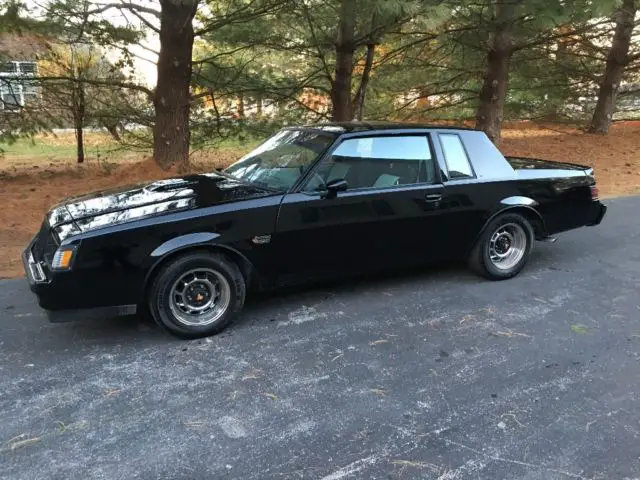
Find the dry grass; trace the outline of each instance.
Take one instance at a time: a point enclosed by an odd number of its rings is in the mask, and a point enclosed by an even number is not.
[[[116,151],[113,142],[103,134],[87,134],[89,161],[82,167],[73,164],[73,133],[38,139],[35,146],[22,144],[9,147],[6,154],[0,158],[0,254],[0,278],[23,275],[20,257],[21,251],[40,226],[44,214],[52,205],[70,195],[153,179],[166,178],[177,174],[163,171],[141,153]],[[602,196],[640,194],[640,121],[614,125],[609,136],[589,135],[575,129],[554,125],[541,126],[527,123],[506,126],[501,150],[506,154],[561,160],[594,166]],[[199,152],[193,155],[194,170],[199,171],[212,171],[215,167],[227,165],[238,158],[250,147],[232,147],[215,151]],[[106,152],[99,163],[94,152]]]
[[[501,149],[506,155],[535,157],[544,159],[565,161],[594,167],[599,189],[604,197],[634,194],[640,194],[640,121],[615,124],[607,136],[588,134],[576,129],[554,125],[538,126],[522,122],[504,130]]]
[[[55,204],[69,196],[117,186],[176,176],[178,172],[161,170],[149,158],[125,159],[118,163],[98,164],[94,162],[81,166],[74,165],[68,161],[53,162],[46,165],[34,164],[18,167],[13,162],[8,169],[0,158],[0,249],[0,278],[11,278],[23,275],[21,252],[42,223],[44,214]],[[241,156],[243,151],[226,150],[218,152],[208,152],[193,156],[193,171],[212,171],[217,167],[227,165]]]

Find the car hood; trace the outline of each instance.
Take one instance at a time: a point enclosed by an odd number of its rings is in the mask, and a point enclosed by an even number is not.
[[[64,231],[66,226],[74,229],[77,233],[89,231],[98,228],[170,212],[210,206],[264,196],[273,195],[273,191],[237,181],[227,176],[215,173],[210,173],[157,181],[72,197],[55,206],[46,217],[49,227]]]

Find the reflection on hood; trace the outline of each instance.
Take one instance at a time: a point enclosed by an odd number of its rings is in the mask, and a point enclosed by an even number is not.
[[[148,217],[188,209],[205,207],[273,194],[271,191],[252,185],[246,184],[218,174],[210,173],[157,181],[151,183],[98,192],[91,194],[72,197],[52,209],[47,216],[49,227],[64,231],[64,225],[73,225],[78,233]]]
[[[72,200],[65,205],[69,213],[74,219],[78,219],[106,213],[111,211],[134,208],[139,206],[163,202],[172,199],[188,197],[194,195],[194,190],[188,187],[189,181],[172,179],[155,182],[140,188],[113,192],[108,191],[99,193],[93,196],[87,196]]]
[[[77,226],[84,232],[111,225],[122,223],[136,219],[184,209],[190,206],[192,199],[183,199],[153,204],[99,215],[91,217],[86,217],[76,221]]]

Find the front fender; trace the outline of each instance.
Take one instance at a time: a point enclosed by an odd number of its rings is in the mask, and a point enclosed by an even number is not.
[[[184,235],[170,239],[159,246],[151,253],[151,257],[155,259],[164,257],[167,255],[182,249],[196,246],[209,245],[213,243],[216,239],[220,237],[220,234],[209,232],[198,232]]]
[[[259,283],[260,279],[252,263],[244,254],[228,245],[215,242],[222,236],[220,234],[209,232],[199,232],[179,236],[171,239],[165,242],[152,251],[150,258],[151,264],[147,270],[144,284],[146,289],[150,280],[161,265],[170,258],[183,252],[193,249],[202,248],[226,253],[230,257],[237,263],[248,284],[255,281]]]

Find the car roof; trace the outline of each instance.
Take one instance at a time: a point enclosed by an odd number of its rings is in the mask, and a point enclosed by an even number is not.
[[[472,128],[456,126],[401,122],[375,121],[359,122],[361,121],[354,121],[352,122],[325,122],[306,125],[302,128],[326,130],[337,133],[344,133],[389,130],[424,129],[470,130],[476,130]]]

